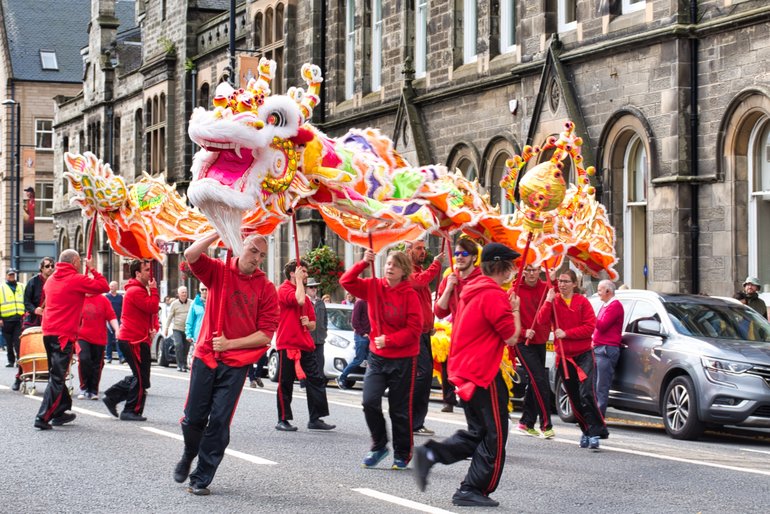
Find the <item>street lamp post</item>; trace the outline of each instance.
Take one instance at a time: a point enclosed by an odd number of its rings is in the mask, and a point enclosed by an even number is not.
[[[20,267],[19,242],[20,212],[20,201],[21,193],[20,189],[21,181],[21,174],[20,167],[21,157],[20,153],[21,149],[21,103],[13,99],[5,99],[1,105],[10,106],[16,105],[16,110],[15,115],[12,119],[12,125],[11,132],[15,135],[14,156],[14,169],[13,178],[11,182],[11,198],[12,206],[11,237],[12,266],[18,270]]]

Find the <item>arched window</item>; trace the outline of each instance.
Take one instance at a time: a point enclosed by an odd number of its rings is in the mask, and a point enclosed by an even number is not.
[[[274,7],[270,6],[263,12],[256,13],[255,20],[254,38],[255,48],[260,51],[262,56],[276,62],[275,76],[271,84],[271,89],[274,94],[282,94],[284,91],[283,81],[284,67],[284,50],[285,40],[284,35],[285,13],[285,7],[283,3],[279,3]]]
[[[749,139],[749,161],[748,165],[749,191],[748,236],[749,247],[748,274],[757,277],[762,284],[770,284],[770,117],[764,116],[756,122]]]
[[[204,83],[200,89],[199,102],[199,106],[206,108],[210,108],[210,87],[208,83]]]
[[[467,179],[472,181],[478,179],[478,170],[475,165],[471,160],[467,158],[463,158],[456,164],[456,168],[460,170],[461,172]]]
[[[497,154],[491,164],[489,172],[491,177],[489,185],[490,197],[492,204],[499,204],[501,214],[513,214],[513,206],[510,201],[506,198],[505,193],[501,187],[500,183],[505,172],[505,164],[506,160],[510,159],[511,155],[505,152],[502,152]]]
[[[635,133],[629,140],[625,148],[623,160],[623,271],[623,279],[625,283],[635,288],[642,288],[646,286],[647,266],[646,223],[647,192],[649,169],[646,149],[641,138]]]
[[[142,109],[137,109],[135,116],[134,139],[134,177],[140,176],[143,169],[142,158],[143,152],[144,130],[144,121]]]
[[[479,169],[480,155],[472,143],[463,143],[458,144],[450,151],[447,163],[447,167],[450,173],[454,173],[455,170],[459,170],[467,179],[472,181],[480,178]]]

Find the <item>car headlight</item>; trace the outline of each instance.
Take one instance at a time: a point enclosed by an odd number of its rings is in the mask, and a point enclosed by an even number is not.
[[[348,340],[336,335],[329,335],[326,342],[337,347],[342,348],[347,348],[352,342]]]
[[[752,368],[752,365],[740,362],[713,358],[703,356],[701,359],[703,367],[708,370],[713,371],[736,374],[744,373]]]

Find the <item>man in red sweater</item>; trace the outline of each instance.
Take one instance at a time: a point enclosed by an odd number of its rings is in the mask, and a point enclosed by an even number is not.
[[[68,374],[80,322],[82,308],[86,293],[99,294],[109,290],[106,279],[91,267],[90,259],[86,261],[86,273],[90,273],[91,277],[80,273],[81,265],[81,258],[75,250],[69,249],[61,253],[54,273],[45,281],[44,290],[46,301],[42,323],[43,338],[49,364],[49,379],[42,403],[34,422],[36,428],[44,430],[73,421],[77,416],[73,413],[66,413],[72,406],[71,398],[64,379]]]
[[[521,318],[522,328],[519,343],[516,347],[516,356],[529,375],[523,402],[522,414],[519,421],[518,430],[537,438],[541,435],[534,427],[539,414],[541,420],[540,427],[544,437],[549,439],[555,436],[550,417],[551,393],[545,366],[546,354],[546,344],[549,334],[549,326],[536,323],[537,312],[544,301],[547,287],[546,283],[539,278],[540,267],[528,263],[523,270],[523,279],[517,293],[521,302]]]
[[[598,285],[598,295],[603,304],[598,313],[596,323],[596,327],[593,333],[593,347],[596,369],[596,397],[599,408],[603,417],[606,413],[609,392],[613,379],[615,369],[619,359],[624,316],[624,308],[615,296],[615,284],[609,280],[601,280]],[[602,432],[603,437],[608,436],[606,429]]]
[[[434,431],[424,426],[428,410],[430,393],[433,376],[433,361],[431,343],[430,339],[434,329],[430,284],[439,274],[441,270],[441,260],[445,254],[439,253],[427,269],[423,270],[421,263],[428,257],[424,241],[417,241],[407,243],[407,255],[411,258],[413,265],[413,272],[409,278],[411,285],[417,293],[422,313],[422,331],[420,337],[420,352],[418,356],[412,406],[412,426],[414,434],[428,436],[433,435]]]
[[[336,426],[325,423],[321,418],[329,415],[328,403],[325,389],[326,381],[315,354],[315,345],[311,333],[316,325],[315,311],[312,301],[306,296],[305,287],[307,280],[307,266],[305,262],[292,260],[284,268],[285,280],[278,289],[278,301],[280,309],[280,319],[276,336],[276,345],[279,360],[277,400],[278,422],[275,428],[280,431],[296,431],[297,427],[289,423],[293,418],[291,406],[294,380],[304,378],[309,415],[308,430],[332,430]]]
[[[454,272],[447,275],[439,285],[434,311],[435,315],[439,318],[445,318],[451,315],[454,321],[457,310],[460,295],[465,284],[481,275],[481,271],[476,264],[479,248],[473,240],[463,237],[458,240],[455,246],[454,255],[455,260]],[[457,402],[453,386],[448,379],[447,370],[447,362],[443,362],[441,366],[443,400],[444,404],[441,412],[452,412]]]
[[[224,262],[209,257],[205,251],[220,237],[214,232],[192,244],[184,253],[193,273],[209,291],[202,324],[195,348],[188,395],[181,424],[184,440],[184,452],[173,473],[174,480],[180,484],[190,477],[188,492],[198,496],[210,494],[209,486],[224,455],[230,439],[230,425],[249,370],[267,351],[278,323],[279,312],[275,287],[259,268],[267,254],[267,243],[264,237],[257,235],[246,236],[240,255],[230,263],[229,269]],[[197,468],[190,473],[191,463],[197,457]]]
[[[509,298],[500,286],[510,279],[518,253],[499,243],[490,243],[483,248],[481,259],[482,275],[464,286],[453,328],[448,370],[450,381],[457,386],[458,394],[465,403],[464,409],[468,426],[467,430],[459,430],[451,437],[441,442],[430,440],[423,446],[415,448],[415,478],[420,489],[424,491],[430,469],[435,463],[450,464],[472,457],[470,467],[460,487],[453,496],[453,504],[463,506],[498,507],[498,502],[488,497],[496,489],[503,471],[508,430],[508,390],[499,367],[505,346],[516,346],[521,328],[519,317],[519,299],[515,296]]]
[[[150,345],[158,329],[159,294],[156,282],[150,271],[150,261],[133,260],[128,268],[132,278],[126,283],[121,322],[117,337],[119,346],[133,373],[111,387],[105,392],[103,401],[112,416],[118,417],[116,405],[125,400],[124,408],[118,418],[125,421],[147,421],[143,414],[146,398],[146,390],[150,388],[150,374],[151,360]]]

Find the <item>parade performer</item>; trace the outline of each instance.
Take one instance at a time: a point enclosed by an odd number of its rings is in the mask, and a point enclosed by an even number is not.
[[[475,278],[463,287],[453,328],[448,372],[450,381],[457,386],[459,395],[463,401],[468,427],[441,442],[432,440],[415,449],[415,477],[419,488],[424,491],[430,469],[435,463],[450,464],[472,457],[470,467],[460,487],[453,495],[453,504],[461,506],[499,506],[498,502],[488,496],[497,489],[505,462],[505,449],[508,433],[508,390],[502,376],[500,365],[505,347],[516,345],[520,334],[519,301],[516,296],[509,298],[501,286],[510,279],[518,253],[499,243],[490,243],[483,248],[481,258],[482,276]]]
[[[146,392],[150,387],[151,352],[150,346],[158,329],[159,294],[156,281],[151,275],[150,262],[142,260],[133,260],[128,268],[132,278],[126,283],[121,322],[118,334],[118,344],[132,372],[131,376],[126,377],[105,391],[103,401],[110,413],[124,421],[147,421],[143,414],[146,398]],[[125,401],[123,411],[118,415],[116,405]]]
[[[417,294],[407,279],[412,272],[412,260],[402,252],[391,252],[386,261],[383,278],[359,278],[360,274],[375,261],[374,251],[367,250],[362,261],[358,262],[340,278],[340,285],[356,297],[367,301],[371,327],[370,338],[370,353],[364,380],[362,400],[366,422],[372,439],[370,450],[363,461],[363,466],[369,468],[376,466],[389,454],[386,424],[382,409],[382,397],[388,388],[389,415],[391,420],[394,456],[392,469],[405,470],[412,456],[412,399],[419,346],[419,338],[422,328],[422,313]]]
[[[118,334],[119,328],[116,315],[111,303],[104,294],[87,294],[83,304],[80,327],[78,333],[78,370],[80,382],[80,393],[77,399],[84,399],[99,400],[99,386],[103,367],[105,348],[107,344],[107,326]]]
[[[558,276],[558,295],[552,288],[548,291],[545,302],[540,309],[537,316],[537,323],[545,326],[552,327],[557,349],[556,369],[557,375],[563,382],[577,421],[582,431],[579,447],[584,448],[598,449],[600,437],[607,429],[596,400],[595,387],[594,360],[591,337],[596,325],[596,318],[590,302],[582,295],[576,292],[577,286],[577,277],[574,271],[568,270]]]
[[[326,381],[323,375],[323,370],[319,370],[315,351],[316,347],[311,334],[316,326],[316,317],[313,303],[306,294],[305,289],[307,281],[307,264],[303,261],[291,260],[284,268],[285,280],[278,289],[278,299],[280,310],[280,319],[276,336],[276,345],[279,360],[277,400],[278,422],[274,429],[281,431],[296,431],[297,427],[289,422],[294,418],[291,407],[294,379],[304,380],[309,414],[308,430],[332,430],[336,426],[328,424],[321,419],[329,415],[328,403],[325,388]]]
[[[82,307],[86,294],[100,294],[109,290],[107,280],[93,268],[89,259],[85,260],[85,274],[80,273],[81,259],[77,251],[69,249],[61,253],[54,272],[44,285],[44,293],[46,300],[42,323],[43,338],[49,365],[49,379],[40,408],[34,422],[36,428],[44,430],[73,421],[77,415],[66,411],[71,409],[72,401],[65,380],[69,370],[80,323]]]
[[[252,235],[244,239],[239,257],[232,260],[228,268],[222,261],[210,258],[205,251],[220,237],[214,232],[192,244],[184,253],[193,273],[209,289],[203,322],[195,348],[188,395],[181,426],[184,439],[184,452],[173,473],[174,480],[180,484],[190,477],[188,491],[195,495],[210,495],[209,486],[223,457],[230,440],[230,426],[249,368],[266,353],[278,324],[279,311],[275,287],[259,268],[267,254],[267,242],[262,236]],[[191,465],[197,455],[197,467],[190,473]],[[221,326],[221,333],[217,333],[217,325]]]

